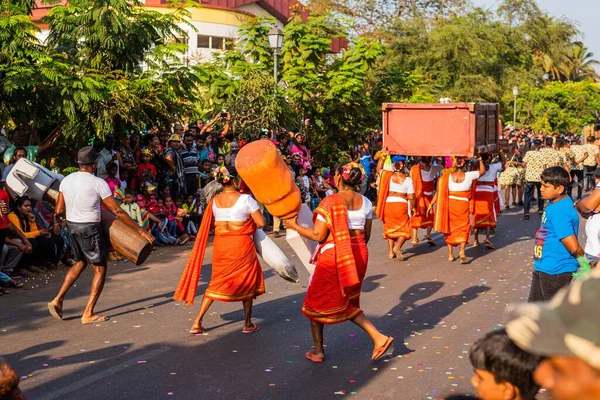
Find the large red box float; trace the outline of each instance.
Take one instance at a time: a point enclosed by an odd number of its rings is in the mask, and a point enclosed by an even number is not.
[[[478,153],[493,152],[497,151],[499,131],[499,105],[494,103],[435,103],[427,104],[405,103],[384,103],[382,107],[383,115],[383,144],[391,154],[396,154],[414,156],[464,156],[471,157]]]

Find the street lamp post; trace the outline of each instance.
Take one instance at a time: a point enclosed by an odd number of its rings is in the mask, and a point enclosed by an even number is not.
[[[514,102],[514,117],[513,121],[514,127],[513,127],[516,132],[516,128],[517,122],[516,124],[517,105],[517,97],[519,93],[519,89],[518,86],[514,86],[513,88]]]
[[[275,96],[277,92],[278,72],[278,56],[279,52],[283,46],[283,33],[281,29],[277,28],[272,28],[268,33],[270,47],[273,51],[274,55],[274,70],[275,92]]]
[[[274,100],[276,101],[277,97],[278,79],[278,55],[283,46],[283,32],[281,29],[274,27],[268,33],[269,43],[270,47],[273,51],[274,57],[274,80],[275,84],[274,89]],[[272,140],[276,134],[277,128],[277,122],[274,128],[273,127]]]

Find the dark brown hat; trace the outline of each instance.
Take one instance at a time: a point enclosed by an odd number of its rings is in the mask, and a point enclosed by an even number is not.
[[[91,146],[86,146],[79,150],[77,159],[77,163],[80,164],[94,164],[100,157],[100,156],[95,149]]]

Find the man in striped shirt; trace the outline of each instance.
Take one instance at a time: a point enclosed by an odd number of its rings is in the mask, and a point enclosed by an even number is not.
[[[198,156],[196,149],[194,147],[194,135],[188,130],[184,135],[184,146],[179,151],[183,161],[187,192],[187,194],[195,194],[197,191],[199,186],[198,181],[199,177]]]

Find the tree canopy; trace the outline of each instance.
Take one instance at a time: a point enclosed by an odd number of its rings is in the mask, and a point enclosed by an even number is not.
[[[463,0],[309,0],[308,10],[298,8],[284,28],[284,45],[278,58],[279,75],[276,83],[273,77],[273,54],[266,34],[275,24],[273,19],[250,18],[240,27],[236,41],[205,63],[190,66],[181,56],[187,46],[179,42],[190,16],[187,3],[173,3],[169,11],[160,13],[144,7],[140,0],[71,0],[68,6],[56,5],[43,21],[51,27],[46,41],[39,41],[39,31],[31,17],[35,2],[26,0],[0,0],[0,123],[41,138],[58,129],[62,132],[63,143],[78,146],[92,137],[155,126],[168,130],[174,121],[192,120],[226,109],[232,113],[233,132],[240,138],[256,138],[263,129],[285,128],[306,131],[318,157],[335,159],[363,136],[381,128],[381,104],[385,102],[436,102],[444,96],[460,102],[500,102],[504,121],[512,122],[512,87],[520,87],[517,124],[551,132],[576,131],[593,120],[599,105],[597,63],[573,21],[548,15],[534,0],[504,0],[494,9],[479,8]],[[331,54],[332,41],[341,37],[349,43],[339,54]]]

